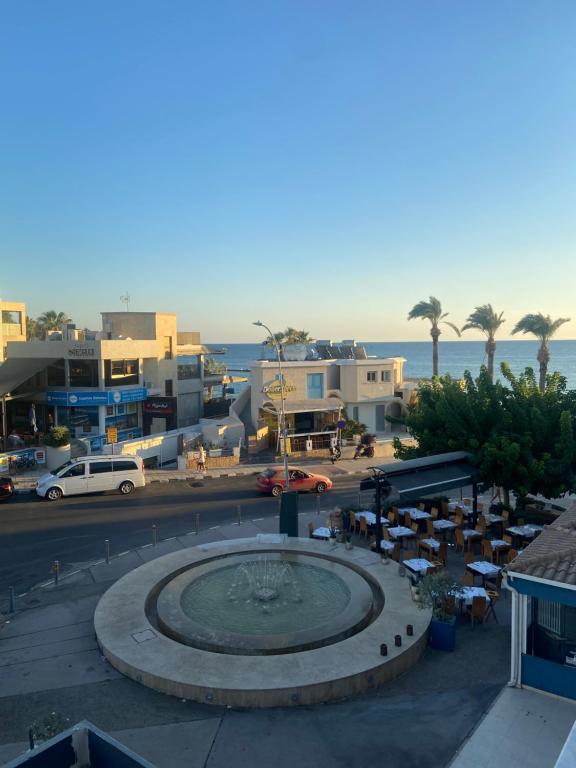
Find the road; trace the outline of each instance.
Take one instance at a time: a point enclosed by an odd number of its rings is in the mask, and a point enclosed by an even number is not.
[[[254,488],[254,477],[207,479],[195,487],[185,482],[153,483],[125,498],[115,493],[71,497],[52,503],[27,494],[17,496],[7,503],[0,504],[0,599],[7,594],[9,586],[13,586],[19,594],[50,577],[52,562],[57,559],[64,570],[76,564],[101,559],[104,555],[104,541],[109,538],[111,555],[151,542],[153,524],[157,525],[158,539],[184,534],[195,529],[196,513],[200,514],[200,527],[204,529],[237,519],[237,505],[241,505],[242,519],[249,520],[278,514],[278,500],[258,494]],[[335,487],[325,498],[313,494],[300,494],[299,509],[303,511],[316,509],[317,499],[321,499],[323,507],[357,502],[360,475],[351,476],[333,477]]]

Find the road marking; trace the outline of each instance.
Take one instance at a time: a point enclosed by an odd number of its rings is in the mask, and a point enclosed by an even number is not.
[[[130,550],[122,552],[115,556],[116,557],[118,558],[125,555],[130,554]]]
[[[175,536],[173,537],[167,538],[162,541],[167,541],[176,540],[177,537]]]
[[[262,521],[266,518],[255,518],[257,519],[252,519],[251,522],[255,522]]]
[[[220,528],[221,527],[219,524],[218,526],[214,526],[209,528],[209,530],[215,530]]]
[[[154,546],[150,543],[143,545],[139,548],[144,548]]]

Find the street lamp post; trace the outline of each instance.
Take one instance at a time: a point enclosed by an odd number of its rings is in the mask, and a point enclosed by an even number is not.
[[[278,365],[280,384],[280,406],[281,404],[279,423],[279,431],[282,435],[284,459],[285,489],[286,491],[290,490],[287,447],[287,432],[285,408],[285,395],[284,380],[281,361],[281,354],[280,347],[275,337],[270,328],[260,321],[255,321],[253,325],[264,328],[269,334],[274,344],[276,352]]]

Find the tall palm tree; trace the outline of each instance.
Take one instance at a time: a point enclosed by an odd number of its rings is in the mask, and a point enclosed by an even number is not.
[[[439,326],[440,323],[447,325],[460,337],[461,333],[459,328],[452,323],[444,319],[450,313],[443,313],[441,303],[437,298],[430,296],[428,301],[421,301],[414,306],[410,311],[408,315],[408,319],[421,319],[428,320],[431,324],[431,328],[430,333],[432,337],[433,345],[433,376],[438,376],[438,363],[439,337],[441,333]]]
[[[541,313],[536,314],[527,314],[519,320],[512,331],[513,334],[520,332],[524,334],[529,333],[535,336],[540,342],[537,358],[540,368],[539,387],[541,392],[545,392],[547,370],[550,357],[548,343],[560,327],[565,323],[570,321],[570,318],[559,318],[553,321],[549,314],[545,316]]]
[[[505,321],[503,313],[497,314],[490,303],[482,306],[477,306],[474,311],[468,317],[465,325],[463,326],[462,331],[471,330],[478,330],[484,333],[487,337],[485,348],[487,355],[487,370],[491,380],[493,379],[494,367],[494,356],[496,348],[495,335],[499,328]]]
[[[72,322],[65,312],[57,312],[53,310],[46,311],[37,318],[37,327],[40,328],[44,335],[49,331],[58,330],[66,323]]]

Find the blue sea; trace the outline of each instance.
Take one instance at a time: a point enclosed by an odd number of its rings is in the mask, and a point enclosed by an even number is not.
[[[432,342],[418,342],[356,342],[365,346],[368,356],[387,357],[402,357],[406,359],[404,374],[406,378],[430,378],[432,368]],[[461,377],[465,370],[469,370],[473,375],[478,375],[481,364],[486,364],[485,342],[481,341],[441,341],[439,352],[440,374],[448,373],[454,377]],[[525,367],[531,366],[538,375],[538,364],[536,358],[539,345],[537,341],[527,340],[497,341],[495,360],[495,369],[498,374],[501,361],[506,361],[514,373],[520,373]],[[211,349],[226,348],[225,355],[215,355],[215,360],[226,364],[232,375],[247,375],[240,372],[249,369],[251,361],[273,356],[271,350],[260,344],[229,344],[224,342],[207,344]],[[549,343],[550,355],[549,372],[557,371],[566,377],[569,388],[576,389],[576,340],[559,340]]]

